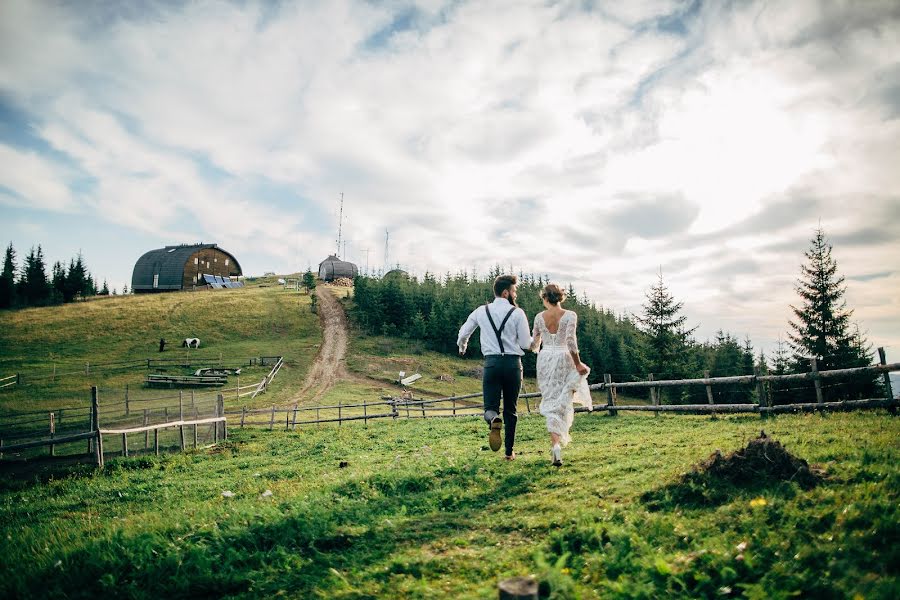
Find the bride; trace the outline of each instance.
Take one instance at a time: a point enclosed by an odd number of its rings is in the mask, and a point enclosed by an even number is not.
[[[537,359],[537,379],[542,398],[539,412],[546,417],[547,428],[551,439],[551,459],[554,466],[562,466],[561,445],[566,445],[570,441],[569,430],[574,420],[574,401],[592,410],[592,402],[586,378],[591,369],[580,361],[576,335],[577,313],[560,307],[567,296],[557,284],[549,284],[540,292],[545,309],[534,318],[532,352],[540,349]]]

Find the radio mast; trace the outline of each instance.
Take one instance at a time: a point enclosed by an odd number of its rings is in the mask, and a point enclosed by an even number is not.
[[[344,195],[341,191],[340,207],[339,216],[339,225],[337,241],[337,249],[336,254],[340,256],[341,246],[342,222],[342,216]]]
[[[389,270],[389,231],[386,229],[385,236],[384,262],[384,274]]]

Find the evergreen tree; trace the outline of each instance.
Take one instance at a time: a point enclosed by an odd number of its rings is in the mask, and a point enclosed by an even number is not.
[[[832,246],[828,242],[824,231],[821,227],[816,229],[808,249],[804,254],[808,263],[801,266],[801,276],[795,289],[801,300],[799,307],[791,305],[795,319],[788,322],[792,331],[788,334],[793,355],[794,368],[798,371],[809,370],[809,358],[816,358],[818,370],[826,370],[857,367],[869,364],[871,357],[866,340],[860,335],[855,336],[850,330],[850,318],[853,311],[848,309],[844,297],[846,293],[845,278],[839,274],[836,262],[832,256]],[[829,393],[835,395],[865,395],[877,393],[875,377],[862,379],[846,380],[839,386],[835,381]]]
[[[15,305],[16,301],[16,288],[15,273],[16,269],[15,262],[15,251],[11,242],[6,250],[2,272],[0,275],[0,309],[9,308]]]
[[[303,284],[306,290],[307,295],[316,288],[316,278],[309,267],[303,276]]]
[[[51,287],[47,277],[42,248],[38,244],[37,250],[33,246],[29,253],[22,268],[22,273],[19,283],[19,294],[25,305],[30,306],[40,306],[47,305],[51,299]]]
[[[795,365],[801,371],[809,368],[809,358],[816,358],[819,370],[855,367],[860,365],[860,358],[849,327],[852,310],[848,309],[844,297],[846,290],[844,277],[838,275],[837,265],[831,254],[832,246],[828,243],[823,230],[819,227],[810,243],[810,248],[804,253],[809,263],[801,266],[801,277],[795,290],[801,299],[800,307],[790,306],[796,319],[789,322],[792,331],[788,334],[793,352]]]
[[[676,302],[666,287],[660,273],[658,283],[646,294],[647,302],[642,305],[643,312],[642,316],[634,315],[635,319],[646,336],[648,368],[653,373],[676,377],[682,376],[685,364],[685,351],[690,345],[689,337],[696,329],[685,330],[684,327],[687,317],[679,314],[683,306],[682,302]]]
[[[106,296],[110,295],[110,291],[108,287],[107,281],[104,279],[103,285],[97,295]]]
[[[127,295],[129,294],[129,290],[127,284],[124,284],[122,290],[122,295]]]

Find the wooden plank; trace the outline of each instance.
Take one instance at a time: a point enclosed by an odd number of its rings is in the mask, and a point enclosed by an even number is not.
[[[9,445],[3,443],[2,448],[4,453],[14,451],[40,447],[50,445],[52,440],[42,439],[33,441]],[[68,435],[54,438],[51,443],[60,444],[84,440],[98,437],[94,431]]]

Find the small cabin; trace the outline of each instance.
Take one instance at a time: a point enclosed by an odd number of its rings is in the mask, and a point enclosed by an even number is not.
[[[195,244],[171,246],[149,251],[140,257],[135,265],[132,278],[132,288],[134,293],[150,293],[202,289],[216,289],[243,286],[242,282],[237,280],[243,275],[240,265],[233,255],[214,244]]]
[[[350,262],[341,260],[336,255],[331,255],[319,264],[318,275],[320,279],[329,282],[339,278],[345,278],[354,279],[358,274],[358,269],[356,265]]]

